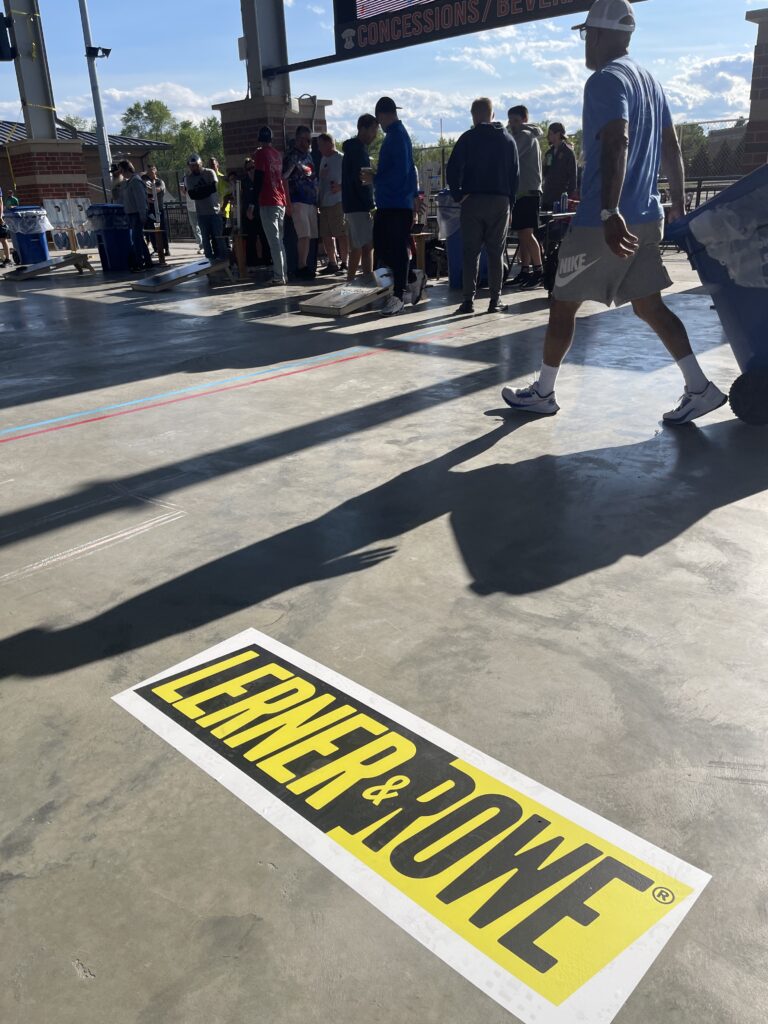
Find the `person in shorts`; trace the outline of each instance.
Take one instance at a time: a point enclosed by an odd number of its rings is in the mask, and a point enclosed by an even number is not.
[[[333,275],[347,271],[347,240],[342,203],[342,153],[336,150],[333,138],[327,133],[321,133],[318,137],[318,144],[320,155],[318,202],[319,206],[319,232],[329,262],[320,275]]]
[[[286,215],[291,217],[297,238],[297,266],[296,277],[310,279],[315,278],[315,270],[308,266],[310,242],[318,237],[318,213],[317,209],[318,191],[317,177],[311,151],[311,130],[305,126],[298,126],[295,133],[295,138],[283,160],[282,171],[283,180],[287,183],[287,200]]]
[[[559,411],[554,387],[561,363],[572,343],[577,312],[584,301],[596,301],[606,305],[631,303],[637,316],[653,329],[677,363],[686,387],[678,405],[662,417],[668,424],[685,424],[723,405],[728,399],[706,376],[693,353],[684,323],[662,302],[661,291],[672,284],[661,258],[664,217],[657,186],[660,166],[668,178],[672,202],[671,217],[676,220],[685,214],[684,168],[678,140],[663,90],[651,75],[628,56],[628,49],[637,23],[629,0],[595,0],[583,25],[576,26],[586,43],[586,65],[594,72],[585,85],[583,120],[585,161],[581,203],[573,225],[563,242],[539,377],[531,386],[521,389],[503,388],[502,397],[513,409],[551,416]]]
[[[517,146],[519,161],[519,183],[511,220],[511,230],[518,235],[521,271],[512,282],[513,287],[527,290],[540,287],[543,280],[542,250],[536,235],[539,225],[542,185],[542,153],[539,141],[543,134],[538,125],[529,123],[529,112],[527,107],[520,105],[511,108],[508,112],[508,129]]]
[[[373,270],[373,223],[374,193],[372,184],[364,184],[361,179],[361,169],[371,167],[368,147],[372,144],[378,134],[378,122],[372,114],[364,114],[357,121],[357,136],[344,142],[342,149],[342,204],[348,239],[348,258],[347,281],[353,281],[360,266],[364,274],[371,274]]]

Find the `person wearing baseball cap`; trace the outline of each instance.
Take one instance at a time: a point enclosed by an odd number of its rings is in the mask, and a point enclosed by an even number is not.
[[[377,171],[365,167],[360,171],[362,183],[374,185],[376,207],[373,236],[376,267],[389,267],[392,271],[394,282],[393,294],[382,309],[382,315],[389,316],[401,313],[404,308],[404,296],[408,281],[410,232],[413,222],[413,212],[418,184],[410,137],[397,113],[399,109],[391,97],[381,97],[376,103],[374,114],[386,136],[380,151]]]
[[[550,416],[559,411],[554,391],[560,366],[573,341],[577,312],[584,301],[596,301],[606,305],[631,303],[637,316],[654,330],[676,362],[684,378],[684,392],[677,407],[662,416],[666,424],[683,425],[718,408],[728,399],[706,376],[692,351],[685,325],[664,303],[660,292],[672,284],[661,257],[664,217],[657,184],[661,167],[668,179],[672,202],[671,219],[684,216],[684,166],[668,103],[660,84],[627,54],[637,22],[629,0],[595,0],[584,23],[576,26],[586,44],[586,66],[594,72],[585,85],[583,120],[585,166],[579,209],[561,248],[540,375],[531,386],[521,389],[503,388],[502,397],[514,409]]]
[[[282,173],[282,155],[272,144],[273,138],[272,130],[267,126],[261,126],[258,135],[259,146],[254,155],[254,188],[257,208],[253,214],[259,217],[271,255],[273,271],[272,285],[287,285],[287,265],[283,239],[285,211],[287,201]]]

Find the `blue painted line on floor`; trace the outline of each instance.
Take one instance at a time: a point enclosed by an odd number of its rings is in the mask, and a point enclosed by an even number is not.
[[[0,436],[51,425],[71,420],[112,411],[210,388],[217,388],[223,385],[244,381],[275,373],[277,371],[283,372],[339,359],[367,351],[365,347],[357,346],[335,352],[282,364],[277,364],[252,373],[208,382],[127,401],[90,409],[45,420],[28,423],[0,430]]]

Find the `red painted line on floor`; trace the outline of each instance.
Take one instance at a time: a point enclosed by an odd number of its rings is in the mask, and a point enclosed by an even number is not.
[[[383,350],[374,350],[362,353],[314,365],[281,372],[236,384],[224,386],[195,394],[186,395],[179,397],[84,419],[73,422],[61,424],[0,439],[0,443],[10,443],[34,436],[76,427],[147,410],[251,386],[265,382],[295,375],[372,356],[385,354]]]

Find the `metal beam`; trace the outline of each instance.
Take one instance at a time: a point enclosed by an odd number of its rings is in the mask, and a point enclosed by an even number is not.
[[[109,194],[112,184],[110,171],[111,159],[111,153],[109,139],[105,123],[101,98],[93,44],[87,5],[87,0],[79,0],[82,25],[93,100],[96,128],[96,138],[99,151],[102,180],[105,191],[105,196]]]
[[[28,139],[56,139],[56,112],[38,4],[38,0],[4,0],[5,14],[13,20],[12,34],[18,55],[14,62],[25,125]]]
[[[290,80],[287,73],[281,72],[265,80],[263,68],[286,66],[288,60],[284,5],[283,0],[241,0],[241,7],[245,41],[249,93],[252,98],[267,95],[290,95]]]

